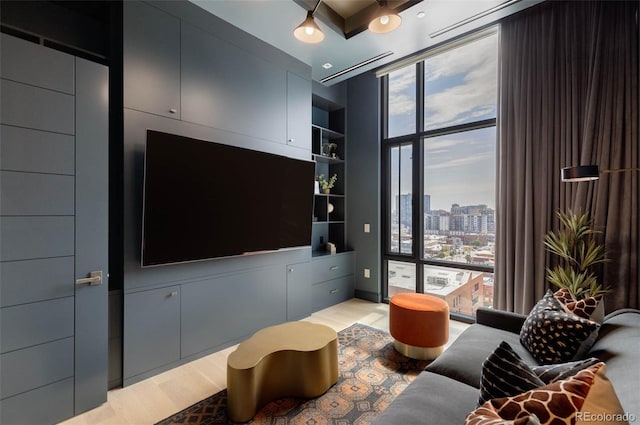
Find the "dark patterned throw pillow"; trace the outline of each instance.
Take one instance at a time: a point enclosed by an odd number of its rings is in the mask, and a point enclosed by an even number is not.
[[[535,366],[531,367],[531,370],[543,381],[547,384],[567,379],[576,374],[580,371],[596,364],[602,360],[592,357],[587,359],[570,362],[555,364]]]
[[[481,376],[479,404],[480,405],[493,398],[513,396],[535,388],[546,385],[518,355],[507,342],[503,341],[483,363]]]
[[[523,345],[540,364],[553,364],[580,359],[592,345],[597,335],[600,325],[595,322],[578,316],[565,310],[562,305],[554,296],[550,289],[546,294],[534,307],[526,319],[521,329],[520,340]]]

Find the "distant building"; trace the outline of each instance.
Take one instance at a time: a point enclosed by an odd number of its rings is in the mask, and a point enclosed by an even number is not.
[[[431,295],[437,296],[445,300],[449,305],[450,311],[468,315],[474,315],[476,309],[485,303],[485,296],[484,273],[477,271],[457,270],[432,267],[426,267],[424,273],[424,292]]]

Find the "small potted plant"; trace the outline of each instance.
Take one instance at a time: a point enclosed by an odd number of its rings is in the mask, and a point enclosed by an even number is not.
[[[320,174],[317,178],[317,180],[319,183],[322,189],[324,194],[329,194],[331,189],[333,188],[337,180],[337,174],[335,174],[328,179],[327,180],[324,174]]]

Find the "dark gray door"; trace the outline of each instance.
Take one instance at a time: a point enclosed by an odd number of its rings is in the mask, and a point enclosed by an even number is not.
[[[75,360],[75,414],[91,409],[106,401],[106,392],[108,384],[108,284],[107,280],[108,262],[108,68],[76,57],[76,135],[75,228]],[[93,272],[101,273],[101,284],[80,283]]]
[[[107,297],[108,123],[108,71],[106,67],[32,43],[2,34],[0,40],[1,66],[0,163],[0,410],[0,423],[55,423],[107,401]],[[77,284],[77,279],[88,278],[93,271],[103,271],[103,280]]]

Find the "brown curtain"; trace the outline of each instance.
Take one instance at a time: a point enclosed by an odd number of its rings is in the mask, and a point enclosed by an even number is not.
[[[526,314],[550,286],[546,281],[545,268],[551,260],[543,245],[545,232],[558,227],[555,211],[569,209],[589,212],[601,234],[611,260],[598,273],[600,281],[613,289],[606,297],[606,311],[627,307],[639,308],[638,245],[638,172],[602,174],[599,181],[580,183],[560,183],[560,168],[567,166],[597,164],[602,169],[638,168],[638,99],[638,1],[573,2],[555,1],[545,3],[504,22],[500,30],[500,83],[498,121],[497,212],[494,307]]]

